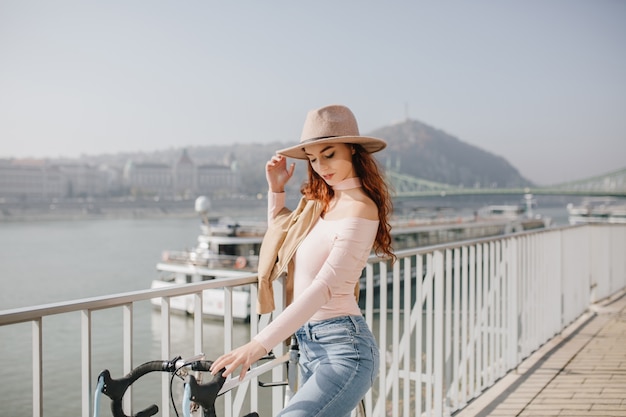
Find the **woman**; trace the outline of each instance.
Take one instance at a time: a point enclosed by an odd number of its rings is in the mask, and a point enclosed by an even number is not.
[[[225,377],[241,366],[240,378],[244,377],[249,367],[294,332],[300,345],[302,383],[297,392],[280,416],[348,416],[371,386],[378,372],[379,355],[375,340],[361,314],[355,294],[361,272],[373,247],[380,254],[393,258],[388,218],[392,209],[389,193],[372,154],[387,146],[383,140],[359,135],[356,119],[348,107],[333,105],[308,112],[299,145],[278,151],[265,166],[269,188],[268,218],[271,225],[285,209],[285,185],[293,175],[295,164],[287,165],[286,157],[308,160],[308,181],[302,187],[303,199],[320,208],[305,226],[302,239],[294,239],[295,254],[289,260],[293,268],[293,302],[265,328],[248,343],[216,359],[212,368],[213,375],[225,367]],[[298,216],[300,222],[308,217]]]

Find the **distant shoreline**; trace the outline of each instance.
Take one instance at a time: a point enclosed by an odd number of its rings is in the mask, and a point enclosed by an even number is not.
[[[73,200],[54,202],[0,203],[0,224],[42,221],[61,221],[115,219],[200,218],[199,214],[195,212],[195,200],[139,200],[135,201],[106,199],[93,201]],[[490,196],[486,197],[466,196],[450,196],[446,197],[435,197],[394,200],[394,213],[399,216],[417,216],[421,207],[427,210],[475,210],[488,204],[511,204],[520,202],[519,198],[508,196]],[[242,197],[236,198],[211,199],[211,208],[207,214],[211,222],[224,217],[229,217],[239,220],[255,220],[266,221],[267,200],[263,198]],[[560,208],[564,211],[568,203],[576,203],[580,198],[557,196],[539,196],[536,211],[551,207]],[[288,199],[287,205],[294,208],[297,203],[297,194]]]
[[[170,218],[200,218],[200,214],[195,211],[194,200],[166,201],[147,201],[122,202],[104,200],[96,202],[68,201],[55,203],[0,204],[0,224],[8,223],[44,221],[64,221],[114,219],[147,219]],[[211,201],[212,208],[208,213],[209,219],[214,220],[224,217],[249,218],[258,218],[263,219],[266,214],[266,200],[242,200],[229,199]]]

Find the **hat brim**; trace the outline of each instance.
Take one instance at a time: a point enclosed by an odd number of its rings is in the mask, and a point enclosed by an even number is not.
[[[296,159],[308,159],[304,149],[307,146],[322,144],[340,143],[353,144],[360,144],[369,153],[375,153],[385,148],[387,144],[384,140],[377,138],[362,136],[339,136],[320,139],[302,143],[294,146],[278,150],[277,153],[284,156]]]

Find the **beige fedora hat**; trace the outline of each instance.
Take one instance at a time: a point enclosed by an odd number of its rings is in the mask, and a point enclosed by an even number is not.
[[[387,144],[384,140],[376,138],[364,136],[360,136],[356,118],[350,109],[342,105],[331,105],[310,111],[307,115],[302,132],[299,144],[294,146],[283,149],[277,151],[277,153],[291,158],[302,159],[308,159],[303,148],[308,145],[327,143],[343,143],[358,144],[364,147],[367,152],[372,153],[379,151],[385,148]]]

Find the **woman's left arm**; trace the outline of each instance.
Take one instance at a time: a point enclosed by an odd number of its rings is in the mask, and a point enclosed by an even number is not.
[[[370,253],[377,228],[377,223],[361,219],[352,219],[338,223],[332,246],[320,269],[311,283],[285,310],[254,338],[264,346],[268,351],[282,341],[286,339],[308,320],[338,292],[353,294],[355,284]]]
[[[333,293],[345,284],[346,275],[355,269],[365,253],[365,259],[370,252],[377,227],[373,228],[371,223],[366,225],[356,219],[341,222],[337,230],[333,245],[323,265],[310,286],[265,328],[248,343],[222,356],[216,360],[211,368],[213,375],[226,366],[225,376],[230,375],[237,367],[242,366],[240,380],[244,377],[251,365],[262,357],[276,345],[291,335],[306,322],[325,304],[331,299]]]

